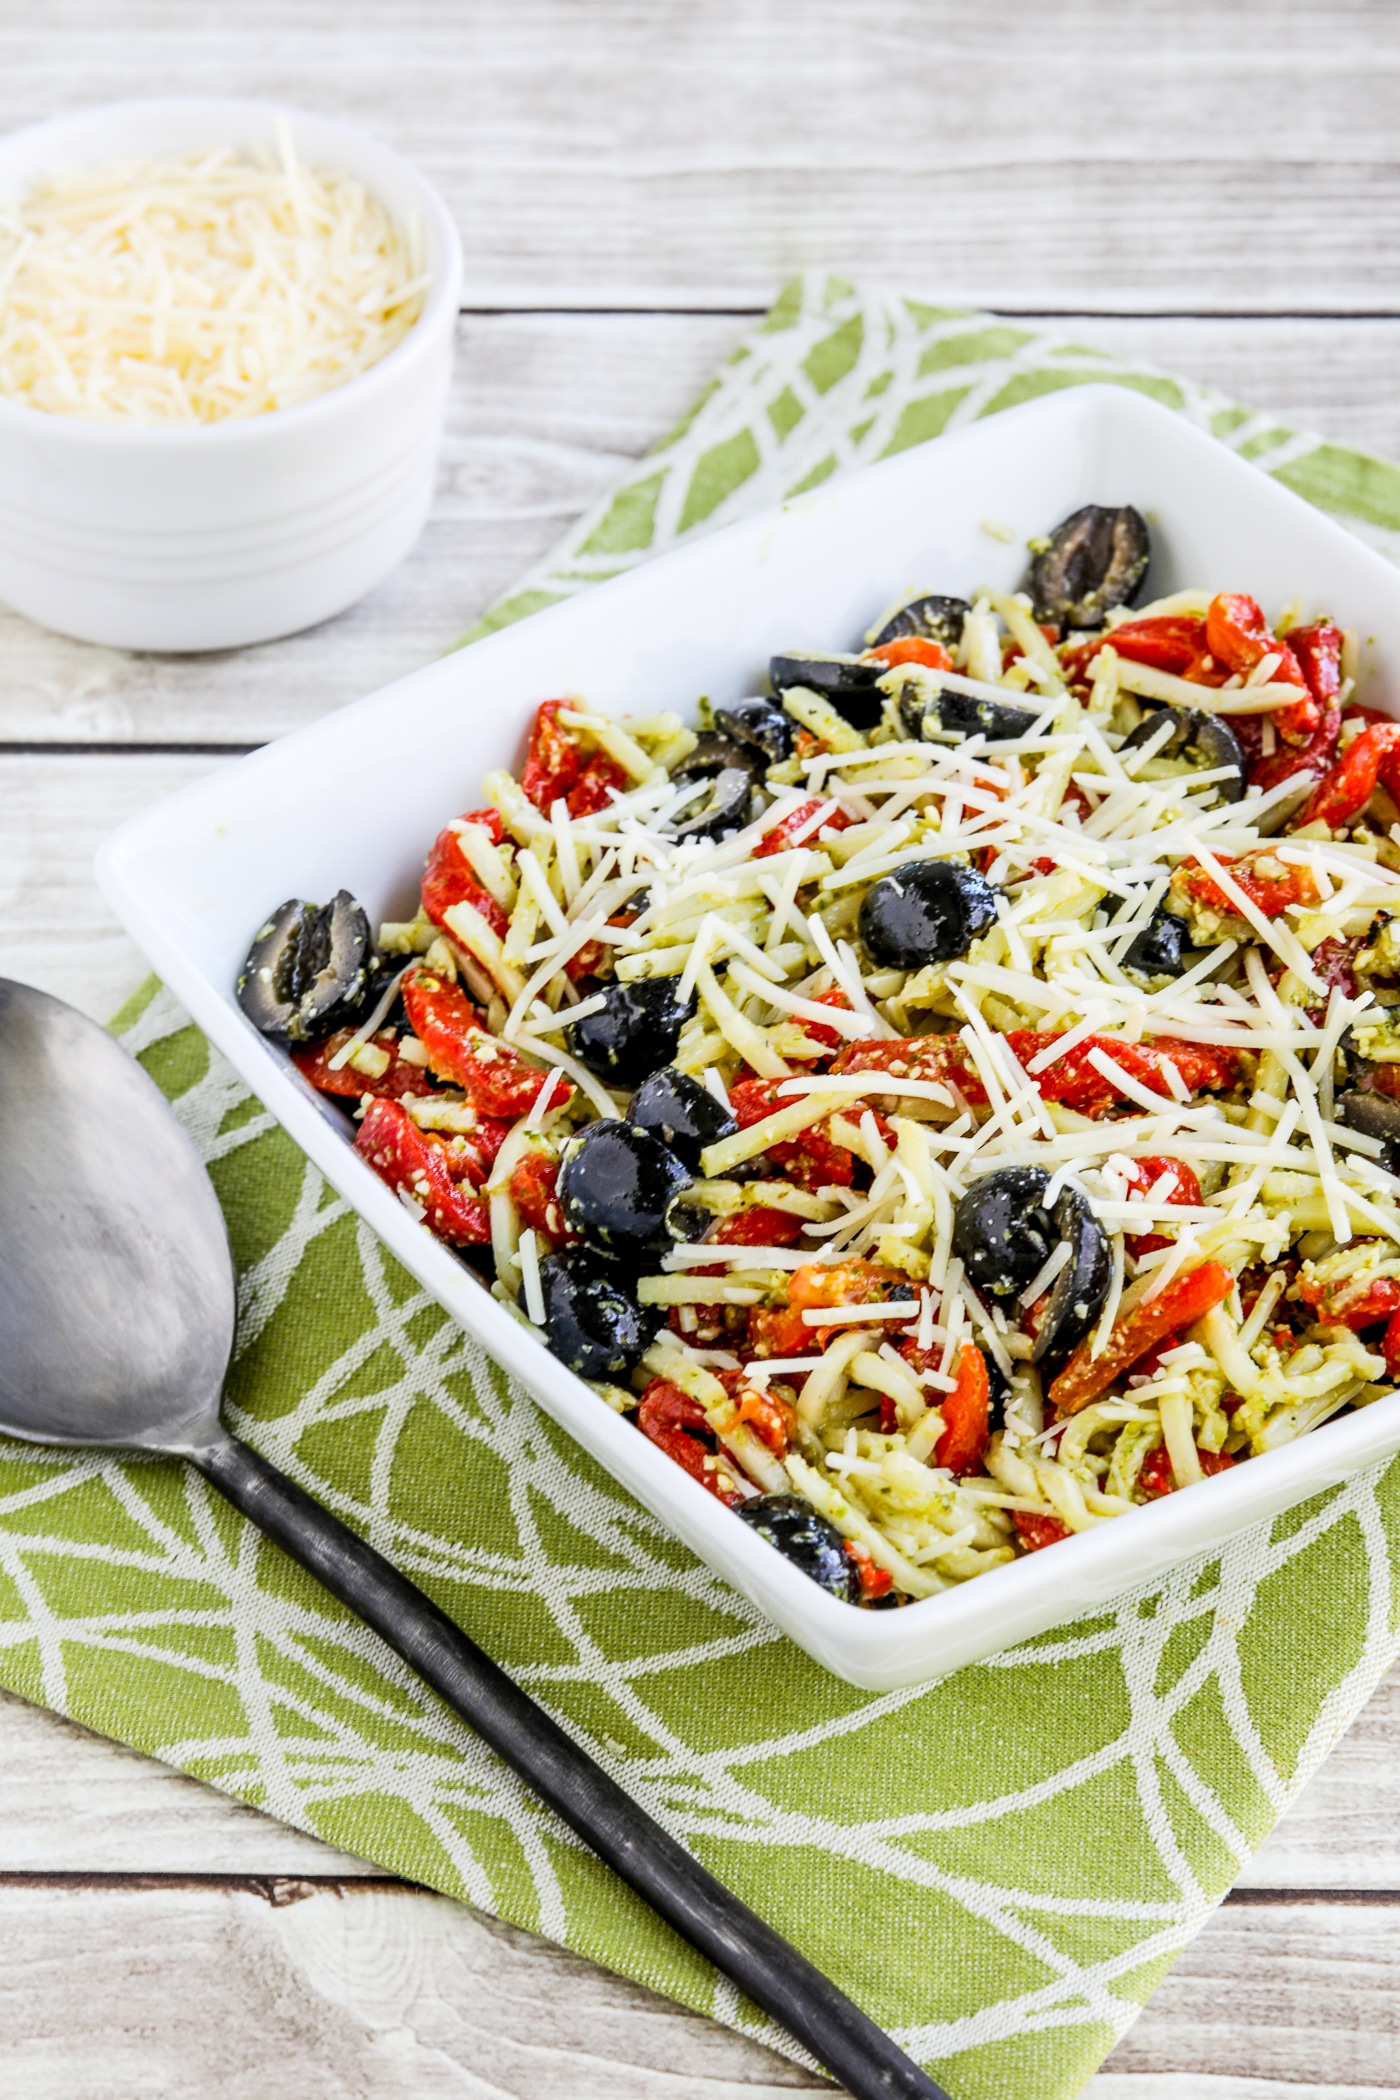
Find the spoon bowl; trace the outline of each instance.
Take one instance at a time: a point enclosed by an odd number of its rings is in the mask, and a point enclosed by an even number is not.
[[[235,1330],[236,1284],[222,1213],[196,1150],[160,1090],[107,1033],[57,999],[0,978],[0,1431],[29,1441],[157,1450],[188,1459],[235,1506],[360,1617],[661,1917],[804,2043],[857,2100],[947,2100],[947,2096],[820,1971],[703,1868],[448,1617],[376,1551],[222,1425],[218,1403]]]
[[[3,1349],[0,1353],[0,1430],[25,1440],[191,1452],[220,1440],[219,1399],[234,1336],[236,1296],[226,1230],[214,1190],[192,1143],[151,1079],[106,1032],[66,1005],[22,984],[0,979],[0,1271],[3,1280]]]

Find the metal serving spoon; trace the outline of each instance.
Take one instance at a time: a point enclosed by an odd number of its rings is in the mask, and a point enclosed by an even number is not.
[[[859,2100],[947,2100],[947,2096],[829,1980],[692,1858],[414,1585],[356,1535],[222,1426],[219,1400],[235,1332],[235,1283],[223,1218],[201,1160],[157,1086],[105,1031],[59,1000],[0,978],[0,1432],[35,1442],[153,1450],[188,1460],[255,1524],[359,1616],[656,1912],[799,2040]]]

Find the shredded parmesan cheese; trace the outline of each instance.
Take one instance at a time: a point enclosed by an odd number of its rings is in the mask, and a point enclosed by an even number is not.
[[[178,157],[55,171],[0,211],[0,394],[40,411],[107,423],[188,424],[251,417],[306,402],[375,365],[403,338],[422,312],[428,285],[417,226],[400,226],[354,176],[299,164],[284,125],[278,155],[264,148],[247,158],[228,146]]]

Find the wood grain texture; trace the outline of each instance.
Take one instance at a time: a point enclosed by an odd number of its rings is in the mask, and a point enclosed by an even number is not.
[[[551,547],[578,514],[608,493],[633,459],[690,405],[751,322],[733,317],[657,315],[553,315],[464,316],[439,490],[427,530],[412,556],[371,596],[336,620],[284,642],[193,659],[134,656],[61,640],[0,609],[0,743],[258,743],[293,729],[430,661]],[[1240,399],[1340,441],[1400,456],[1400,401],[1392,381],[1400,355],[1400,321],[1107,320],[1075,315],[1053,325],[1068,337],[1199,377]]]
[[[209,756],[175,757],[136,753],[126,756],[35,757],[0,753],[0,807],[6,814],[0,829],[0,973],[37,985],[105,1022],[148,973],[146,964],[98,892],[91,868],[96,845],[118,822],[212,770]]]
[[[317,2100],[353,2094],[379,2100],[735,2100],[832,2089],[760,2048],[542,1941],[427,1893],[381,1883],[316,1884],[284,1877],[257,1884],[0,1882],[0,2006],[8,2056],[26,2100],[172,2100],[219,2091],[233,2100],[259,2100],[269,2084]],[[1088,2091],[1090,2100],[1292,2100],[1352,2100],[1400,2089],[1400,1907],[1379,1903],[1282,1903],[1261,1908],[1231,1903],[1215,1915]],[[75,2086],[73,2038],[61,2014],[63,1973],[80,1978],[85,2058],[93,2073]]]
[[[1400,310],[1400,248],[1375,236],[1400,210],[1393,115],[1400,62],[1400,16],[1382,0],[1327,7],[1288,0],[1092,0],[1040,9],[1019,0],[810,0],[800,9],[776,0],[401,0],[391,9],[377,0],[130,0],[116,13],[82,0],[52,0],[0,20],[0,129],[117,94],[205,91],[269,94],[358,118],[420,161],[442,186],[464,232],[472,305],[760,306],[793,267],[837,267],[1018,307],[1292,312]]]

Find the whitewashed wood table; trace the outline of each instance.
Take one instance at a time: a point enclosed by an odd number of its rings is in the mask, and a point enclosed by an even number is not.
[[[91,853],[112,823],[213,766],[413,668],[445,647],[679,413],[792,268],[825,265],[1019,313],[1070,316],[1081,338],[1181,368],[1339,438],[1400,457],[1400,153],[1400,15],[1387,0],[1299,4],[877,0],[128,0],[0,7],[0,131],[100,98],[193,90],[272,94],[361,120],[422,163],[448,194],[465,236],[468,287],[448,447],[432,522],[414,557],[365,604],[321,630],[263,649],[205,659],[134,658],[65,643],[0,612],[0,968],[107,1016],[143,972],[91,883]],[[0,1699],[0,2089],[20,2100],[253,2100],[274,2085],[310,2100],[718,2100],[817,2088],[769,2054],[525,1935],[408,1888],[20,1702]],[[1384,1687],[1092,2086],[1092,2100],[1349,2100],[1400,2090],[1400,1675]]]

